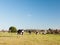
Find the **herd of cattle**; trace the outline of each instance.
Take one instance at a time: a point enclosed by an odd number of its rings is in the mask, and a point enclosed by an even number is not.
[[[25,31],[26,32],[27,31],[19,29],[17,32],[17,34],[19,34],[23,35]],[[28,33],[31,34],[33,32],[30,30],[28,30]],[[37,36],[38,32],[38,31],[36,31],[35,33]]]
[[[36,35],[39,34],[60,34],[60,30],[50,30],[52,29],[46,30],[22,30],[20,28],[17,32],[17,34],[19,34],[23,35],[25,33],[23,32],[28,32],[30,35],[32,32],[35,33]]]

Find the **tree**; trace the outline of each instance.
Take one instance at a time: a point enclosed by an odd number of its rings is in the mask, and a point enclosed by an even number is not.
[[[49,28],[48,30],[50,31],[50,34],[53,34],[53,30]]]
[[[55,33],[56,34],[58,34],[58,30],[56,28]]]
[[[17,32],[17,31],[16,27],[12,26],[9,28],[9,32]]]

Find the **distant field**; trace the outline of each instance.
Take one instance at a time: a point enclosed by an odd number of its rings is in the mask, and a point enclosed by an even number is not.
[[[30,36],[28,33],[24,33],[24,35],[18,35],[15,33],[10,33],[4,32],[6,33],[0,32],[0,45],[60,45],[60,35],[58,34],[59,35],[49,34],[43,35],[41,34],[35,35],[33,32]]]

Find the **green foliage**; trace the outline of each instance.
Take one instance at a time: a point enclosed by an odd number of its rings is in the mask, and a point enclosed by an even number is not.
[[[17,32],[17,31],[16,27],[12,26],[9,28],[9,32]]]

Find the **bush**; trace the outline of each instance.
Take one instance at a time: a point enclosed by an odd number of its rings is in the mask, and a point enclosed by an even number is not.
[[[16,27],[12,26],[9,28],[9,32],[17,32],[17,31]]]

